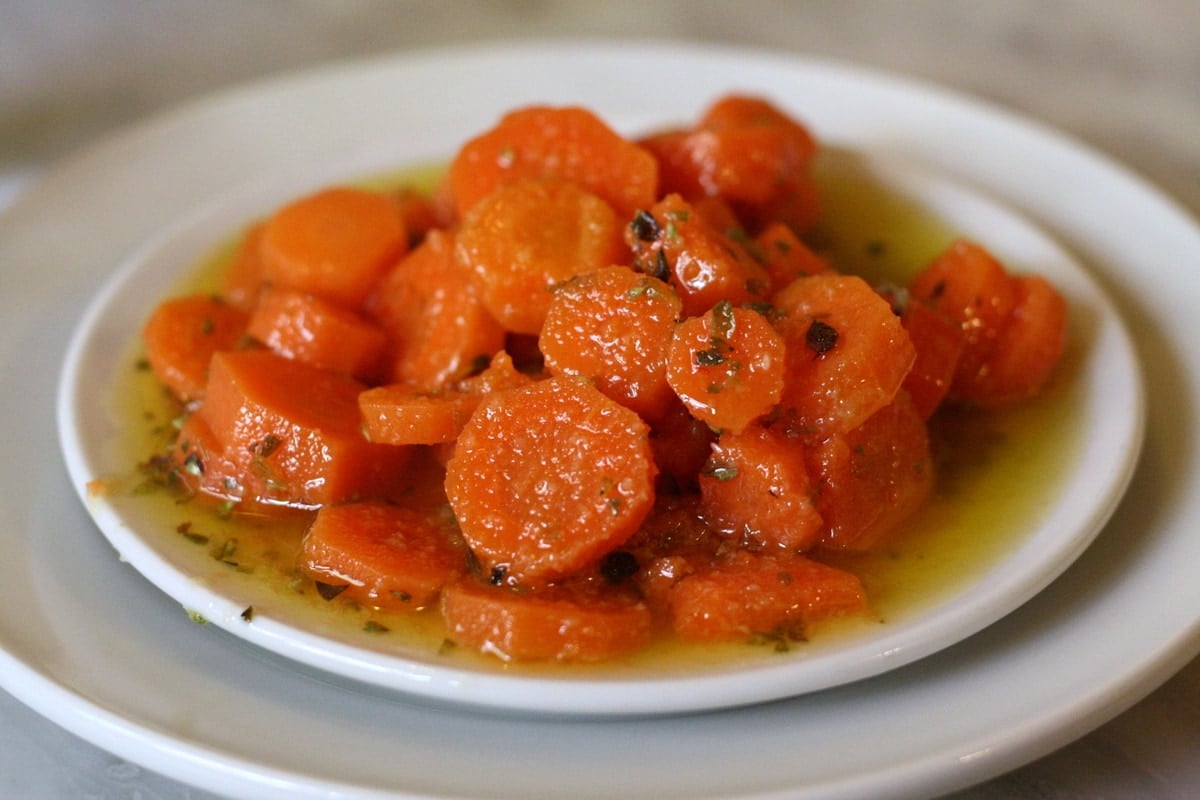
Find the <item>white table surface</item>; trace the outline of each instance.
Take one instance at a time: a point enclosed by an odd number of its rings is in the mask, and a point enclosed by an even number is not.
[[[654,37],[730,43],[858,63],[948,85],[1040,119],[1110,154],[1144,176],[1200,218],[1200,0],[858,0],[854,2],[624,2],[390,2],[366,0],[163,0],[159,2],[64,0],[0,0],[0,209],[44,165],[126,123],[224,86],[322,62],[455,43],[570,36]],[[1115,798],[1145,800],[1200,797],[1200,665],[1197,659],[1147,698],[1082,739],[1029,765],[953,796],[958,800],[1005,798]],[[0,691],[0,797],[23,798],[208,798],[208,794],[119,759],[72,736]]]

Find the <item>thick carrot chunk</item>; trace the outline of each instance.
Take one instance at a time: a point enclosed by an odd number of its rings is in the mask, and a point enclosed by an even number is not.
[[[210,360],[215,352],[235,349],[245,331],[248,319],[245,312],[217,298],[206,295],[190,295],[163,302],[156,307],[142,331],[148,364],[157,378],[179,399],[186,403],[203,398]]]
[[[903,387],[911,396],[922,418],[929,419],[940,405],[951,388],[966,342],[965,335],[959,323],[921,300],[910,300],[903,311],[902,322],[915,348],[916,356],[911,370],[903,382]]]
[[[458,236],[457,257],[473,274],[485,306],[506,329],[517,333],[538,334],[553,298],[551,289],[575,276],[628,260],[620,222],[610,206],[599,197],[561,179],[525,179],[506,185],[477,203],[463,221]]]
[[[442,597],[442,613],[451,641],[507,661],[595,662],[610,659],[639,649],[649,643],[653,630],[653,619],[647,605],[625,594],[599,593],[584,585],[573,585],[533,591],[520,591],[507,587],[489,586],[467,579],[446,587]]]
[[[863,613],[867,608],[866,593],[859,578],[848,572],[799,556],[782,558],[751,553],[743,551],[718,564],[683,577],[670,590],[668,599],[675,631],[682,639],[706,641],[738,639],[766,636],[781,640],[804,639],[806,625],[834,616]]]
[[[358,399],[365,433],[372,442],[395,445],[429,445],[451,442],[455,440],[480,401],[480,396],[462,391],[450,390],[434,393],[415,392],[400,383],[370,388],[361,393]]]
[[[755,248],[750,251],[765,267],[770,277],[772,291],[779,291],[798,278],[810,275],[835,274],[835,270],[830,265],[827,260],[818,255],[795,234],[790,227],[782,223],[776,222],[768,225],[754,240]]]
[[[317,582],[338,590],[340,595],[372,608],[400,611],[419,609],[430,605],[444,586],[466,573],[468,561],[467,549],[458,536],[452,518],[446,510],[407,508],[380,502],[361,502],[326,506],[318,511],[304,538],[300,566],[306,574]]]
[[[814,502],[815,489],[811,487],[802,444],[775,429],[755,425],[738,434],[724,432],[713,445],[711,455],[699,478],[704,513],[714,526],[742,541],[752,548],[776,552],[798,553],[808,549],[823,533],[822,521]]]
[[[655,471],[646,424],[632,411],[610,399],[583,379],[555,377],[486,397],[463,430],[447,467],[446,492],[472,551],[497,580],[516,583],[560,579],[588,566],[633,535],[653,504]]]
[[[869,418],[862,426],[843,435],[834,435],[808,452],[809,471],[815,486],[817,507],[824,524],[820,546],[844,550],[864,550],[872,547],[925,502],[933,488],[935,475],[925,423],[907,392],[900,391],[893,402]]]
[[[797,433],[818,440],[830,435],[851,430],[892,401],[915,360],[915,348],[889,303],[858,276],[818,275],[798,279],[773,297],[778,312],[776,325],[787,343],[787,369],[781,405]]]
[[[221,295],[228,303],[246,312],[252,311],[263,283],[264,267],[261,252],[262,235],[265,228],[265,223],[256,223],[249,228],[241,238],[231,259],[222,276]]]
[[[260,502],[285,505],[317,506],[349,499],[386,496],[409,457],[409,449],[367,442],[361,431],[358,396],[365,386],[349,377],[281,357],[265,350],[249,350],[214,355],[202,413],[228,458],[238,467],[242,486],[260,484],[266,488]]]
[[[397,202],[385,194],[347,187],[332,187],[292,202],[277,211],[266,223],[261,243],[264,277],[273,283],[311,293],[351,308],[358,308],[369,294],[376,280],[407,248],[407,235]]]
[[[504,330],[483,305],[480,295],[469,274],[455,259],[453,233],[435,229],[429,233],[422,244],[409,253],[385,274],[369,302],[370,311],[389,336],[390,363],[388,381],[407,385],[416,391],[437,392],[471,373],[480,361],[485,362],[504,345]]]
[[[450,165],[449,179],[459,214],[464,215],[478,202],[501,186],[524,178],[557,177],[571,182],[600,197],[615,210],[622,220],[630,219],[634,212],[653,203],[657,194],[658,164],[652,155],[615,132],[592,112],[583,108],[535,106],[514,111],[504,116],[495,127],[466,143]]]
[[[680,301],[673,289],[661,281],[623,266],[612,266],[577,277],[556,288],[539,339],[547,370],[555,375],[580,375],[593,379],[600,390],[648,419],[657,419],[666,412],[674,397],[666,378],[667,351],[672,331],[681,311]]]
[[[269,286],[263,289],[248,324],[247,333],[281,356],[366,380],[377,377],[387,339],[383,331],[354,312],[316,296],[296,290]]]
[[[757,312],[746,308],[735,308],[726,302],[720,302],[705,316],[689,318],[676,327],[668,352],[667,381],[692,414],[714,428],[738,432],[777,405],[784,386],[786,361],[784,340],[767,319]]]

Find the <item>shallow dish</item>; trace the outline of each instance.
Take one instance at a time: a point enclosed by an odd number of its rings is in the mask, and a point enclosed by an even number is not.
[[[924,85],[839,65],[706,47],[572,43],[423,53],[308,73],[223,94],[135,126],[60,163],[0,218],[0,355],[7,373],[0,391],[0,547],[5,552],[7,602],[0,604],[0,685],[49,719],[102,748],[185,782],[231,796],[693,798],[934,796],[998,774],[1066,744],[1132,705],[1190,660],[1200,648],[1200,537],[1200,444],[1194,399],[1200,395],[1200,296],[1192,266],[1200,261],[1200,229],[1192,218],[1127,170],[1071,139],[995,107]],[[179,625],[180,605],[118,560],[77,499],[56,451],[53,398],[71,329],[60,321],[79,317],[131,250],[195,208],[227,196],[230,186],[269,180],[300,163],[331,163],[386,149],[397,130],[413,130],[429,158],[446,152],[433,118],[455,133],[484,126],[505,108],[529,99],[587,103],[634,126],[689,114],[721,90],[766,86],[779,97],[805,98],[801,111],[823,138],[922,163],[1037,221],[1101,282],[1129,321],[1147,386],[1147,439],[1137,472],[1108,525],[1070,568],[1018,609],[959,644],[873,678],[780,701],[679,718],[550,720],[444,710],[300,666],[211,626]],[[672,91],[630,91],[651,75]]]
[[[60,438],[72,481],[101,530],[122,558],[197,617],[295,661],[349,678],[442,701],[518,711],[564,714],[633,715],[708,710],[777,699],[848,683],[899,667],[964,639],[1018,607],[1065,569],[1099,532],[1124,491],[1138,456],[1144,423],[1140,375],[1130,339],[1112,303],[1072,256],[1034,225],[980,193],[903,155],[853,152],[832,141],[822,166],[827,180],[840,187],[855,180],[937,219],[940,227],[984,244],[1013,270],[1043,274],[1061,288],[1071,309],[1070,349],[1061,370],[1058,417],[1072,429],[1060,440],[1048,436],[1040,446],[1070,451],[1049,469],[1043,457],[1028,468],[1047,472],[1022,488],[1036,497],[1004,497],[984,490],[973,495],[1003,516],[1032,505],[1037,511],[1024,515],[1026,528],[1006,535],[1006,544],[952,588],[921,599],[850,631],[818,636],[783,655],[761,648],[707,662],[634,661],[585,670],[566,666],[534,671],[510,670],[497,663],[459,660],[425,647],[364,634],[356,625],[307,614],[258,577],[235,574],[205,553],[161,532],[172,524],[152,499],[128,492],[92,490],[97,481],[127,474],[146,455],[122,446],[141,418],[116,397],[123,377],[132,371],[131,349],[114,343],[134,343],[154,304],[220,244],[292,197],[356,174],[334,160],[314,170],[295,169],[284,179],[240,188],[169,226],[126,261],[88,309],[68,349],[59,398]],[[353,167],[379,173],[421,160],[397,136],[393,151],[374,154],[381,161]],[[788,98],[802,117],[805,98]]]

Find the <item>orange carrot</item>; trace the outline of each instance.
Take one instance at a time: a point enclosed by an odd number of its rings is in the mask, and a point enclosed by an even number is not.
[[[264,277],[273,283],[311,293],[356,310],[367,297],[379,277],[407,248],[407,235],[398,205],[393,198],[381,193],[346,187],[332,187],[294,201],[275,212],[266,223],[261,243]]]
[[[765,300],[770,288],[770,277],[764,268],[737,242],[712,226],[681,196],[672,193],[636,216],[625,232],[627,242],[635,257],[635,265],[642,271],[670,282],[679,293],[685,316],[699,316],[723,300],[739,305]]]
[[[755,425],[740,433],[723,433],[713,445],[711,455],[699,478],[705,516],[719,529],[746,543],[754,549],[788,553],[798,553],[807,550],[823,533],[822,519],[816,509],[802,445],[776,429]]]
[[[726,302],[720,302],[705,316],[689,318],[676,327],[668,352],[667,381],[692,414],[714,428],[736,432],[742,430],[755,419],[773,409],[779,401],[784,384],[784,372],[786,361],[784,340],[765,317],[752,309],[734,307]]]
[[[533,591],[519,591],[506,587],[489,586],[467,579],[446,587],[442,597],[442,613],[450,640],[507,662],[524,661],[592,662],[606,660],[645,647],[654,631],[652,616],[647,606],[626,594],[590,591],[586,586],[569,586]]]
[[[631,218],[634,212],[651,204],[657,195],[658,166],[653,156],[615,132],[591,111],[582,108],[535,106],[514,111],[504,116],[495,127],[481,134],[464,145],[451,163],[449,178],[459,214],[464,215],[478,202],[502,186],[520,179],[552,176],[574,183],[602,199],[614,209],[623,221]]]
[[[631,536],[653,505],[655,469],[644,422],[633,412],[610,399],[583,379],[555,377],[486,397],[461,434],[447,467],[446,492],[466,539],[483,566],[498,580],[515,583],[546,581],[561,578],[587,567]]]
[[[781,406],[797,434],[818,440],[832,434],[850,431],[892,401],[915,360],[915,349],[891,305],[858,276],[820,275],[798,279],[773,297],[777,312],[776,325],[787,343],[787,368]]]
[[[767,225],[755,239],[756,249],[750,250],[764,265],[769,275],[773,292],[780,290],[798,278],[810,275],[835,274],[834,270],[825,259],[815,253],[784,223],[774,222]]]
[[[260,502],[279,505],[316,506],[353,498],[384,497],[392,489],[411,453],[407,448],[370,443],[362,435],[357,396],[366,387],[346,376],[278,356],[266,350],[248,350],[214,355],[202,413],[225,452],[239,469],[238,481],[245,487],[263,486]]]
[[[843,550],[865,550],[873,547],[925,502],[933,488],[935,473],[930,452],[927,430],[918,410],[906,392],[900,391],[893,402],[873,415],[861,426],[843,435],[834,435],[810,450],[808,455],[809,471],[816,489],[817,507],[825,526],[820,543],[824,547]]]
[[[261,252],[262,235],[265,228],[265,223],[255,223],[242,236],[233,255],[222,276],[222,297],[231,305],[245,312],[252,312],[264,279],[264,267]]]
[[[579,276],[556,288],[539,339],[539,348],[544,355],[546,370],[555,375],[580,375],[593,379],[602,392],[650,420],[661,417],[675,398],[666,380],[665,368],[670,336],[681,310],[680,301],[673,289],[661,281],[623,266],[612,266]]]
[[[902,315],[902,322],[915,348],[916,356],[912,368],[902,385],[912,398],[922,419],[929,419],[941,404],[951,387],[966,341],[962,327],[954,320],[920,300],[914,299],[907,303]]]
[[[458,236],[457,258],[472,271],[484,305],[505,328],[516,333],[538,334],[552,299],[551,289],[575,276],[628,260],[622,237],[622,225],[607,202],[571,183],[558,179],[522,179],[504,186],[474,205],[463,221]]]
[[[468,554],[447,511],[408,508],[380,502],[359,502],[325,506],[318,511],[304,538],[300,563],[304,573],[333,592],[371,608],[399,611],[416,610],[430,606],[446,584],[456,580],[467,571]]]
[[[851,573],[799,556],[781,558],[742,551],[731,556],[727,561],[683,577],[669,590],[669,601],[674,629],[682,639],[700,641],[764,638],[784,645],[792,639],[804,640],[807,625],[835,616],[864,613],[867,608],[866,593],[859,578]]]
[[[247,333],[279,355],[366,380],[376,378],[387,341],[383,331],[354,312],[313,295],[292,289],[269,286],[262,290],[247,327]]]
[[[248,319],[246,313],[218,298],[207,295],[189,295],[161,302],[155,309],[142,330],[147,362],[157,378],[179,399],[186,403],[203,398],[209,363],[215,352],[235,349],[244,334]]]
[[[484,306],[468,272],[454,260],[454,234],[436,229],[429,233],[423,243],[409,253],[385,274],[368,304],[371,313],[389,336],[389,382],[405,384],[415,391],[438,392],[471,373],[481,361],[485,362],[504,345],[504,331]]]
[[[666,412],[653,422],[650,442],[658,472],[656,487],[659,493],[678,494],[698,491],[698,476],[708,459],[711,444],[716,438],[715,432],[704,422],[693,416],[681,401],[675,400]]]
[[[369,389],[361,393],[358,398],[365,433],[370,441],[384,444],[399,445],[430,445],[451,442],[455,440],[481,399],[478,395],[453,390],[431,393],[416,392],[401,384],[390,384]]]

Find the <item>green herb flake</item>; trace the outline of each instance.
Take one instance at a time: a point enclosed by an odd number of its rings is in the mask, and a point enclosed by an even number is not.
[[[730,480],[736,477],[739,473],[738,468],[734,465],[712,460],[710,459],[706,464],[700,476],[714,479],[722,482]]]
[[[207,624],[207,619],[199,612],[193,609],[188,609],[186,612],[189,619],[193,622],[200,625]]]
[[[363,631],[368,633],[377,634],[387,633],[391,630],[386,626],[374,620],[368,620],[363,626]]]

